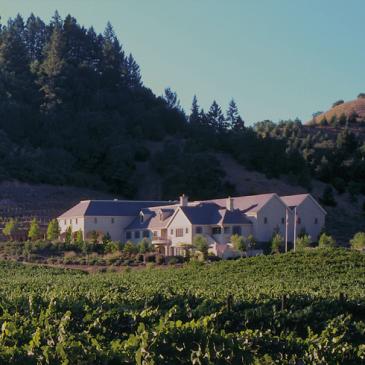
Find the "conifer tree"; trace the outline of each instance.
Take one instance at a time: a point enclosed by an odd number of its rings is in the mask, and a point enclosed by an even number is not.
[[[207,114],[208,122],[210,126],[211,127],[217,132],[221,132],[225,130],[227,127],[226,121],[222,111],[220,107],[215,100],[214,100]]]
[[[201,120],[201,115],[199,111],[199,107],[198,102],[196,95],[194,95],[191,108],[191,112],[189,117],[189,121],[193,126],[194,124],[196,125],[200,124]]]
[[[127,86],[131,87],[129,88],[134,88],[141,87],[142,85],[140,70],[139,66],[134,59],[131,53],[125,61],[126,67],[126,75],[125,75]]]
[[[65,233],[65,242],[69,244],[70,242],[71,244],[72,238],[72,227],[70,226],[68,226]]]
[[[240,115],[239,114],[237,106],[234,100],[235,99],[232,99],[229,104],[228,109],[226,113],[226,118],[229,123],[229,126],[232,130],[237,131],[242,131],[244,128],[244,122]]]
[[[36,218],[33,218],[33,219],[30,224],[30,227],[28,233],[28,238],[33,241],[38,239],[40,237],[40,233],[39,226],[38,222]]]
[[[49,223],[47,229],[47,239],[53,241],[58,239],[59,238],[60,230],[59,226],[58,221],[57,219],[52,219]]]

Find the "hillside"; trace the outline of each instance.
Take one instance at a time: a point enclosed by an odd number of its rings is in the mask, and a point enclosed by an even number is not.
[[[0,304],[1,308],[0,321],[4,334],[0,346],[0,362],[4,364],[90,364],[105,363],[179,365],[195,363],[202,364],[361,364],[365,357],[363,340],[365,315],[365,256],[360,253],[344,249],[330,250],[312,249],[304,252],[267,256],[208,264],[191,263],[179,268],[136,270],[120,273],[85,274],[76,270],[62,270],[0,261]]]
[[[338,105],[333,106],[327,111],[319,114],[314,117],[311,122],[319,123],[325,118],[329,122],[335,117],[339,119],[343,114],[347,118],[353,117],[353,123],[365,121],[365,96],[360,96],[354,100],[341,103]]]

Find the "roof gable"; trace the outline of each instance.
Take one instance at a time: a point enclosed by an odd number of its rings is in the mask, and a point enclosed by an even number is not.
[[[281,201],[282,199],[286,205],[292,209],[302,204],[306,199],[310,199],[324,214],[327,214],[326,210],[321,206],[318,202],[311,194],[307,193],[308,194],[301,194],[286,196],[281,197]]]

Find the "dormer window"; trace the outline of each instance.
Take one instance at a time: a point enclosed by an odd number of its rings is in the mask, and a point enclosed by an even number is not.
[[[140,213],[140,223],[143,223],[144,221],[144,217],[143,213]]]

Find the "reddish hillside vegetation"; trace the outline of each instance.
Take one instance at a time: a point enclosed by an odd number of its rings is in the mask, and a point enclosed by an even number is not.
[[[365,94],[360,94],[358,98],[355,100],[350,101],[341,103],[333,106],[327,111],[317,115],[314,119],[315,123],[319,123],[325,118],[329,123],[335,115],[339,119],[341,115],[345,115],[348,118],[354,115],[356,121],[360,122],[365,120]],[[310,124],[313,120],[309,122]]]

